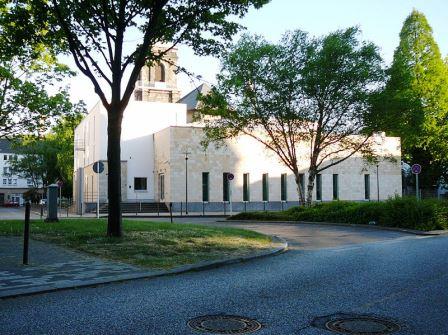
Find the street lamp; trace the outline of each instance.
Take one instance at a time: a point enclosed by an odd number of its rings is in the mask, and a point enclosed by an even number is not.
[[[377,169],[376,173],[377,171],[376,176],[377,174],[376,178],[377,176],[377,199],[378,203],[380,201],[379,188],[379,164],[376,164],[376,171]]]
[[[188,215],[188,156],[190,153],[187,149],[184,153],[185,157],[185,211],[186,209],[185,214]]]

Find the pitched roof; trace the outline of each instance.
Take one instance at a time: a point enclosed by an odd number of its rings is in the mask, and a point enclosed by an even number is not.
[[[183,97],[178,101],[178,103],[182,103],[187,105],[187,110],[194,110],[198,109],[198,107],[199,103],[198,98],[199,93],[203,95],[205,95],[211,90],[210,86],[204,83],[198,87],[194,89],[189,93]]]
[[[0,139],[0,152],[4,153],[8,153],[12,152],[11,145],[11,141],[6,139]]]

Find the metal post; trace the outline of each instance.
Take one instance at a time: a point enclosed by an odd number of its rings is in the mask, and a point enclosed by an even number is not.
[[[99,208],[100,200],[99,202],[100,197],[99,188],[99,183],[100,173],[97,173],[97,209],[96,214],[97,214],[96,216],[98,220],[99,218]],[[99,167],[97,167],[97,168],[99,172]],[[99,166],[99,163],[95,163],[98,164]]]
[[[415,174],[416,178],[416,199],[419,200],[420,200],[419,187],[419,175],[417,174]]]
[[[159,202],[158,201],[157,206],[158,216],[160,216],[160,208],[159,203],[160,205],[160,199]]]
[[[379,164],[376,165],[377,169],[377,199],[378,203],[380,201],[379,188]]]
[[[45,205],[41,204],[40,209],[40,216],[41,220],[43,217],[44,207],[43,206]]]
[[[203,216],[205,216],[205,204],[206,203],[202,202],[202,208]]]
[[[25,207],[25,216],[24,233],[23,254],[23,263],[24,265],[28,265],[29,255],[29,234],[30,208],[30,204],[27,200]]]
[[[180,202],[180,216],[184,215],[183,214],[183,211],[182,202]]]
[[[284,209],[284,205],[282,200],[281,202],[281,211],[285,210]]]
[[[170,217],[170,222],[173,223],[172,207],[172,204],[173,206],[172,202],[169,203]]]
[[[232,200],[232,182],[233,181],[229,180],[229,207],[230,215],[234,214],[233,213]]]
[[[224,215],[226,215],[226,203],[224,200],[223,204],[224,210]]]
[[[188,153],[186,150],[185,155],[185,197],[186,203],[185,214],[188,215]]]

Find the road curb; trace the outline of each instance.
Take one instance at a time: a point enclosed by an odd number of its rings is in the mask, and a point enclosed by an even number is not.
[[[42,288],[43,289],[35,288],[37,289],[19,290],[13,291],[6,295],[2,295],[0,291],[0,301],[3,300],[26,296],[41,294],[73,289],[93,287],[113,283],[118,283],[142,279],[150,279],[167,276],[176,275],[188,272],[193,272],[211,269],[233,264],[246,262],[258,259],[277,255],[288,250],[288,245],[287,241],[277,236],[270,236],[276,245],[276,246],[270,249],[253,255],[230,258],[222,260],[201,262],[193,265],[189,265],[178,267],[174,269],[166,271],[154,271],[142,274],[134,275],[120,275],[110,280],[90,280],[84,283],[64,286],[64,285]]]
[[[300,224],[318,225],[333,226],[354,227],[356,228],[373,229],[391,231],[406,233],[415,235],[428,236],[448,235],[448,230],[421,231],[403,228],[389,227],[374,225],[351,224],[339,223],[322,222],[300,221],[280,221],[246,220],[220,220],[215,222],[228,223],[275,223],[295,225]]]

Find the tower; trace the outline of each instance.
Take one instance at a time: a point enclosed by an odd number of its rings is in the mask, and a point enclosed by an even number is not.
[[[163,59],[159,62],[144,66],[141,71],[137,80],[134,95],[135,100],[140,101],[174,103],[180,99],[180,93],[177,87],[177,80],[175,71],[178,57],[177,56],[177,49],[174,48],[167,52]],[[166,47],[160,45],[153,48],[153,52],[156,53],[166,50]]]

